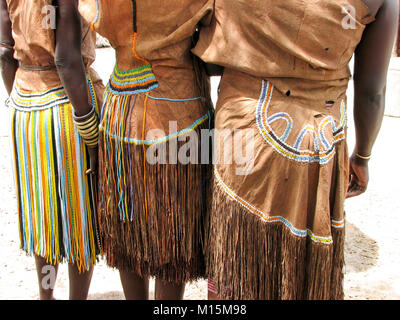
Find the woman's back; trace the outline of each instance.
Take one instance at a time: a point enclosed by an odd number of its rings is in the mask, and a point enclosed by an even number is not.
[[[369,9],[362,0],[332,0],[318,1],[292,0],[288,1],[272,0],[240,0],[236,1],[224,0],[216,0],[216,16],[211,26],[203,30],[195,52],[207,61],[256,76],[265,78],[270,77],[289,77],[316,80],[334,80],[350,76],[347,66],[367,24],[373,21]]]
[[[208,273],[215,281],[216,292],[221,298],[236,299],[343,299],[344,228],[345,224],[344,204],[346,196],[353,196],[365,192],[367,182],[365,160],[369,159],[373,142],[379,129],[384,102],[384,88],[394,31],[393,15],[397,19],[397,0],[291,0],[215,0],[215,16],[210,27],[204,28],[194,52],[206,62],[225,67],[220,86],[215,118],[215,129],[221,132],[246,130],[252,139],[250,143],[242,137],[234,140],[250,146],[246,164],[219,161],[215,166],[210,222],[212,232],[208,237]],[[355,117],[357,140],[357,148],[349,163],[346,141],[346,118],[347,100],[346,93],[350,76],[348,65],[355,51]],[[218,159],[235,153],[237,147],[223,141],[225,147]],[[236,173],[243,168],[247,169],[242,176]]]
[[[16,83],[17,87],[24,91],[31,92],[39,92],[62,85],[55,65],[55,39],[56,7],[52,6],[52,0],[7,0],[8,8],[13,30],[13,37],[15,42],[14,51],[15,49],[14,57],[18,61],[20,66],[16,76]],[[90,28],[89,21],[82,16],[82,54],[87,68],[91,65],[95,58],[95,34]],[[80,0],[79,3],[81,13],[86,16],[90,17],[90,13],[95,8],[90,8],[92,2],[85,0]]]

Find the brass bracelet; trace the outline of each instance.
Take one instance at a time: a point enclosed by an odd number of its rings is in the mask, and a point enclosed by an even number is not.
[[[77,125],[78,130],[82,133],[86,134],[92,130],[94,126],[95,127],[98,123],[98,121],[95,117],[94,119],[90,124],[83,126]]]
[[[84,143],[88,146],[96,146],[98,143],[99,128],[98,127],[99,123],[97,115],[93,107],[93,109],[87,115],[80,117],[73,116],[73,121],[76,126],[80,136]],[[86,119],[83,122],[82,119]]]
[[[91,112],[91,116],[84,120],[77,119],[79,118],[73,117],[73,119],[75,124],[80,127],[84,127],[91,123],[95,119],[97,119],[97,115],[93,112]]]
[[[363,156],[357,153],[356,152],[356,157],[357,157],[364,160],[370,160],[371,158],[371,154],[368,156]]]
[[[98,137],[90,141],[86,141],[85,144],[85,145],[89,147],[93,147],[98,145]]]
[[[98,131],[95,135],[88,137],[90,136],[81,136],[82,139],[85,144],[85,145],[90,146],[94,146],[98,144]]]
[[[95,113],[95,109],[93,106],[92,109],[90,112],[83,116],[76,116],[75,111],[73,113],[73,117],[75,121],[79,123],[83,123],[91,119],[94,113]]]
[[[82,130],[78,129],[79,132],[81,136],[87,138],[85,139],[90,139],[96,135],[98,135],[98,126],[96,123],[96,126],[94,126],[86,130]]]
[[[81,132],[78,128],[78,131],[81,137],[84,141],[89,141],[93,139],[98,137],[99,132],[98,128],[98,124],[97,123],[89,133],[83,132]]]
[[[98,132],[98,130],[91,135],[81,135],[82,139],[86,142],[90,141],[94,139],[97,139],[99,135]]]

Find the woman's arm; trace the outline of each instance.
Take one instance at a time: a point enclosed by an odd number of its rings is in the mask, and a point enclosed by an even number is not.
[[[69,98],[77,116],[82,116],[87,114],[93,109],[89,102],[86,73],[81,52],[81,39],[82,35],[81,28],[81,18],[78,9],[78,0],[57,0],[57,25],[55,33],[56,38],[55,55],[55,63],[62,83],[67,92]]]
[[[97,146],[98,124],[96,116],[93,112],[93,107],[89,102],[89,97],[86,73],[81,51],[82,32],[81,27],[81,17],[78,8],[78,0],[57,0],[56,3],[58,7],[57,14],[57,24],[55,33],[56,37],[55,54],[55,63],[62,83],[74,108],[74,112],[76,119],[77,126],[80,133],[88,148],[90,159],[90,168],[86,173],[96,174],[97,165]],[[91,137],[84,139],[84,130]]]
[[[376,20],[367,26],[362,39],[355,53],[355,60],[354,83],[355,92],[354,105],[354,116],[356,140],[355,148],[350,160],[350,182],[348,190],[347,197],[352,197],[357,196],[365,192],[369,181],[368,166],[368,159],[371,155],[372,149],[381,127],[384,113],[386,84],[388,69],[398,24],[398,0],[384,0],[376,15]]]
[[[12,37],[12,29],[11,22],[9,16],[7,4],[6,0],[0,0],[0,59],[1,73],[4,84],[6,89],[9,95],[11,93],[13,85],[15,78],[15,74],[18,67],[18,62],[13,57],[14,52],[13,48],[14,44],[14,41]]]

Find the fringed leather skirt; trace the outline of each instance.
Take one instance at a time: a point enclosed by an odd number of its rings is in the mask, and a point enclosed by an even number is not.
[[[242,138],[222,141],[223,150],[214,148],[220,154],[214,170],[207,239],[207,271],[212,281],[211,290],[224,299],[291,299],[343,299],[344,231],[344,201],[347,188],[348,160],[346,140],[346,116],[345,93],[335,101],[320,101],[306,94],[313,85],[318,87],[319,83],[294,81],[288,84],[293,93],[281,92],[271,81],[259,79],[225,69],[220,88],[219,102],[216,109],[215,130],[226,130],[234,135],[242,130],[252,133],[250,140]],[[224,155],[232,156],[238,150],[246,149],[249,153],[241,163],[224,161]],[[296,97],[297,88],[307,85],[302,98]],[[233,146],[232,142],[243,143],[243,147]],[[221,142],[216,138],[215,146]]]
[[[205,268],[203,251],[204,231],[204,217],[206,206],[206,186],[210,176],[210,163],[200,164],[201,137],[201,130],[208,130],[210,123],[210,113],[202,105],[200,98],[177,99],[165,98],[168,93],[174,97],[180,94],[171,89],[166,93],[158,89],[152,90],[159,85],[150,82],[149,87],[133,87],[127,95],[122,91],[118,91],[116,81],[123,82],[124,77],[139,77],[144,68],[134,71],[121,73],[112,78],[105,95],[100,127],[100,156],[99,161],[100,215],[106,260],[109,266],[135,273],[143,277],[153,277],[175,283],[181,283],[205,277]],[[189,141],[197,142],[187,149]],[[170,123],[177,128],[169,130]],[[188,160],[181,161],[182,156]]]

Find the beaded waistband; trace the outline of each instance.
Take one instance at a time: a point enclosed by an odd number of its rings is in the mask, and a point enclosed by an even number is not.
[[[18,110],[25,111],[37,111],[45,109],[50,108],[57,105],[70,102],[69,101],[67,94],[63,87],[61,86],[47,90],[43,92],[37,93],[24,93],[19,90],[15,85],[10,97],[10,105],[14,108]]]
[[[59,86],[40,92],[25,92],[19,89],[17,85],[14,85],[13,89],[7,103],[9,106],[20,111],[38,111],[54,107],[63,104],[70,103],[67,93],[63,86]],[[91,77],[87,76],[89,98],[91,103],[98,113],[98,104],[96,95]]]
[[[155,74],[154,74],[150,64],[143,65],[144,66],[126,71],[120,71],[117,65],[115,67],[110,79],[109,84],[109,89],[112,93],[117,94],[135,94],[150,91],[158,87],[158,83]]]

